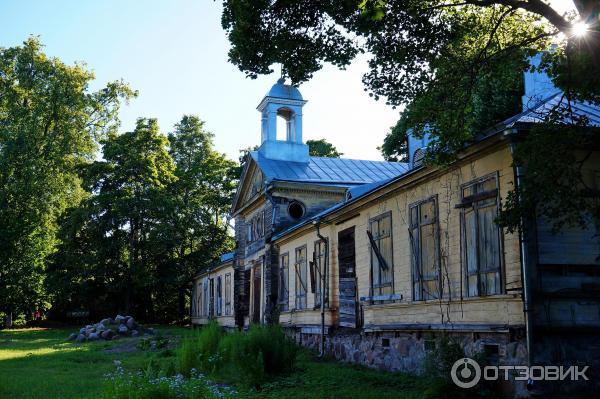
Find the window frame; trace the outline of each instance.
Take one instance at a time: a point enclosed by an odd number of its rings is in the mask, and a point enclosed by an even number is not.
[[[307,308],[308,286],[308,273],[307,244],[302,245],[302,246],[295,248],[294,269],[295,267],[295,309],[300,310]],[[302,265],[298,259],[298,253],[304,249],[304,260]],[[303,267],[305,279],[304,280],[304,284],[302,284],[302,270],[298,271],[300,267]],[[299,294],[298,286],[299,287],[303,288],[303,293]],[[300,283],[297,281],[300,280]]]
[[[479,218],[480,210],[491,206],[495,206],[495,216],[497,217],[501,208],[499,181],[500,176],[498,171],[496,171],[469,181],[460,185],[460,196],[461,202],[455,207],[461,209],[460,216],[460,226],[461,244],[460,249],[464,283],[464,293],[466,297],[481,297],[498,295],[502,295],[506,293],[504,270],[505,272],[504,245],[504,236],[502,228],[496,225],[498,240],[498,268],[495,272],[498,273],[498,283],[499,291],[492,293],[482,293],[482,275],[493,272],[495,269],[486,269],[482,270],[480,256],[481,252],[480,247],[480,231]],[[475,235],[476,245],[475,249],[476,253],[476,272],[469,272],[466,226],[466,215],[469,211],[474,213],[476,231]],[[495,182],[495,187],[490,190],[479,192],[465,196],[466,189],[486,182],[493,179]],[[476,276],[477,280],[477,292],[473,295],[470,294],[469,279],[470,276]],[[480,203],[494,199],[496,205],[486,204],[480,207]]]
[[[225,306],[224,313],[226,316],[231,315],[231,297],[232,299],[231,290],[231,272],[225,274],[224,279],[224,283],[225,287],[224,291],[225,297]]]
[[[389,236],[381,237],[374,237],[372,229],[374,223],[389,217],[390,257],[390,261],[388,265],[390,272],[390,281],[383,284],[379,284],[376,286],[373,279],[374,251],[370,242],[369,241],[370,264],[369,272],[370,278],[370,282],[369,287],[371,296],[393,295],[395,291],[394,280],[394,270],[393,261],[394,257],[393,242],[393,222],[392,211],[390,210],[369,219],[368,231],[373,235],[373,240],[375,242],[381,252],[380,239],[385,238]],[[391,292],[388,294],[381,292],[385,287],[390,287]],[[380,272],[378,276],[382,276]]]
[[[289,308],[289,251],[279,255],[280,264],[279,262],[279,276],[278,299],[278,303],[282,311],[287,311]],[[285,284],[281,284],[284,280],[284,268],[285,270]],[[285,267],[284,266],[283,259],[286,258]],[[285,293],[281,291],[283,287],[285,289]]]
[[[215,299],[215,314],[218,318],[218,316],[222,316],[222,296],[223,280],[221,275],[220,275],[216,277]]]
[[[410,242],[411,260],[412,297],[413,301],[439,300],[443,295],[441,264],[440,234],[439,215],[439,207],[438,196],[437,194],[424,199],[410,204],[408,209],[409,221],[408,226]],[[421,227],[433,225],[434,231],[434,241],[435,269],[437,276],[427,279],[423,278],[423,267],[421,255],[422,246],[421,233]],[[421,218],[421,206],[429,202],[433,202],[434,216],[432,221],[426,223],[422,223]],[[426,281],[434,281],[437,280],[438,290],[435,297],[430,294],[428,298],[425,296],[423,283]],[[416,209],[416,221],[413,220],[413,209]],[[419,283],[419,291],[418,296],[415,287]],[[415,253],[415,249],[418,249],[417,253]],[[415,239],[418,242],[414,243]]]
[[[322,280],[318,277],[321,273],[321,269],[325,269],[325,272],[327,272],[327,254],[328,238],[324,239],[319,239],[313,242],[313,253],[315,282],[314,297],[314,308],[321,307],[320,298],[320,293]],[[326,276],[325,288],[325,298],[324,296],[325,307],[329,306],[328,296],[329,276]],[[319,252],[317,252],[317,247],[322,248],[322,254]]]

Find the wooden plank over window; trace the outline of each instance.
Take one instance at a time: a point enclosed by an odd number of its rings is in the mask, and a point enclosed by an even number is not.
[[[284,311],[288,310],[289,304],[289,253],[285,253],[280,256],[279,281],[279,288],[278,301],[280,306],[280,310]]]
[[[477,296],[496,295],[502,293],[502,269],[501,230],[495,221],[498,215],[499,206],[498,191],[498,174],[494,173],[465,184],[461,186],[461,204],[469,203],[469,206],[461,206],[462,210],[461,215],[462,257],[465,273],[466,292],[467,296]]]
[[[370,247],[371,259],[371,290],[372,296],[377,295],[387,295],[393,293],[393,264],[392,231],[392,216],[391,211],[369,220],[369,232],[372,238],[372,243]]]
[[[307,261],[306,256],[307,248],[306,245],[295,249],[295,309],[305,309],[307,306],[307,277]]]
[[[413,204],[409,208],[410,217],[409,226],[409,237],[411,249],[413,288],[413,300],[427,300],[440,298],[442,294],[440,263],[439,232],[438,210],[437,197],[434,196],[426,200]]]

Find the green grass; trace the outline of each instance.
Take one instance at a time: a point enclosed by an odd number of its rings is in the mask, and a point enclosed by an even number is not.
[[[45,330],[24,329],[20,330],[0,330],[0,398],[23,399],[44,399],[99,398],[105,390],[105,374],[115,371],[115,360],[119,360],[126,371],[145,369],[151,359],[161,367],[166,367],[177,360],[172,355],[173,351],[161,350],[154,352],[138,350],[127,353],[108,353],[104,350],[124,345],[128,340],[79,344],[64,341],[73,329],[55,329]],[[425,379],[396,373],[389,373],[327,360],[317,360],[311,352],[302,350],[292,373],[274,379],[263,385],[259,391],[241,386],[235,386],[240,398],[256,399],[319,398],[351,399],[422,398],[427,386]],[[158,328],[167,337],[182,336],[186,330],[182,328]]]
[[[398,373],[393,373],[370,369],[364,367],[341,363],[330,360],[317,360],[312,352],[302,351],[297,362],[296,371],[288,376],[280,377],[263,386],[260,391],[248,390],[240,390],[240,397],[248,398],[281,399],[293,398],[314,399],[402,399],[423,398],[426,387],[426,379]]]
[[[18,330],[0,330],[0,398],[23,399],[43,399],[96,398],[102,393],[104,386],[104,375],[115,370],[115,360],[120,360],[125,370],[137,370],[145,367],[152,358],[156,358],[159,363],[167,363],[175,358],[161,355],[155,353],[138,350],[126,353],[106,353],[105,349],[127,345],[129,338],[108,342],[103,341],[81,344],[66,342],[66,338],[75,329],[20,329]],[[182,333],[184,329],[168,328],[159,328],[166,335],[174,336]]]

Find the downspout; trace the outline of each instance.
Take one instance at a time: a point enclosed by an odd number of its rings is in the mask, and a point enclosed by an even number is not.
[[[328,259],[328,247],[329,247],[327,238],[321,235],[320,231],[320,227],[321,219],[319,218],[313,222],[315,224],[316,228],[317,237],[325,243],[324,264],[322,270],[320,270],[321,286],[320,298],[321,318],[321,328],[320,353],[319,357],[323,357],[325,353],[325,298],[326,282]]]
[[[519,241],[521,261],[523,293],[523,301],[525,322],[526,334],[527,360],[527,365],[531,367],[533,362],[533,358],[532,354],[533,348],[533,311],[531,281],[531,272],[529,262],[529,255],[526,237],[527,229],[523,220],[521,220],[521,227],[519,230]],[[522,178],[524,174],[523,168],[514,164],[514,154],[516,149],[516,145],[513,138],[517,131],[516,129],[508,129],[503,133],[510,138],[510,149],[513,162],[513,168],[515,180],[515,189],[519,189],[522,183]],[[531,380],[527,382],[528,386],[533,383]]]

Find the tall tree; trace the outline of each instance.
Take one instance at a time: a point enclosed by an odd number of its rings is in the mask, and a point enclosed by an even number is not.
[[[341,157],[344,153],[339,152],[335,146],[324,139],[317,140],[307,140],[306,144],[309,146],[309,156],[326,157],[337,158]]]
[[[170,153],[175,162],[177,181],[169,186],[168,193],[172,208],[162,227],[157,233],[164,246],[162,250],[171,254],[168,262],[163,262],[159,279],[165,288],[159,291],[166,293],[163,298],[164,309],[175,309],[167,303],[174,298],[178,299],[177,308],[179,317],[184,316],[184,298],[189,282],[195,273],[217,262],[220,254],[233,248],[233,241],[228,230],[227,216],[234,193],[237,180],[237,164],[213,149],[213,134],[206,131],[204,124],[197,116],[185,115],[175,127],[174,131],[169,135]]]
[[[194,116],[184,116],[168,137],[160,134],[155,120],[139,119],[135,131],[119,135],[110,135],[104,144],[104,160],[96,162],[85,170],[86,181],[91,195],[80,207],[73,208],[62,220],[60,233],[61,245],[51,259],[49,280],[57,312],[84,306],[99,318],[118,311],[128,311],[141,318],[168,321],[180,320],[184,314],[187,286],[195,273],[217,262],[220,254],[233,248],[226,217],[237,181],[237,165],[213,149],[212,135],[205,130],[203,122]]]
[[[5,314],[7,326],[12,324],[12,314],[25,313],[47,306],[47,296],[44,288],[45,260],[54,250],[56,243],[57,220],[67,206],[78,202],[86,195],[81,189],[78,167],[93,160],[98,141],[118,126],[117,115],[120,101],[136,95],[123,82],[114,82],[97,92],[90,92],[87,85],[95,76],[80,65],[68,66],[57,59],[47,57],[42,51],[42,46],[37,38],[29,38],[20,46],[0,49],[0,312]]]
[[[120,300],[123,305],[122,310],[135,313],[148,319],[154,319],[153,289],[156,285],[156,264],[152,262],[153,242],[151,241],[152,233],[162,223],[164,212],[169,210],[168,186],[176,181],[175,165],[168,151],[168,138],[159,132],[157,120],[139,118],[134,131],[121,134],[111,133],[103,143],[103,154],[104,160],[95,162],[88,170],[88,177],[91,190],[94,194],[88,202],[90,221],[97,232],[95,236],[101,240],[98,244],[104,249],[100,253],[104,256],[95,260],[96,264],[101,264],[106,261],[105,256],[114,262],[118,275],[111,276],[118,287]]]

